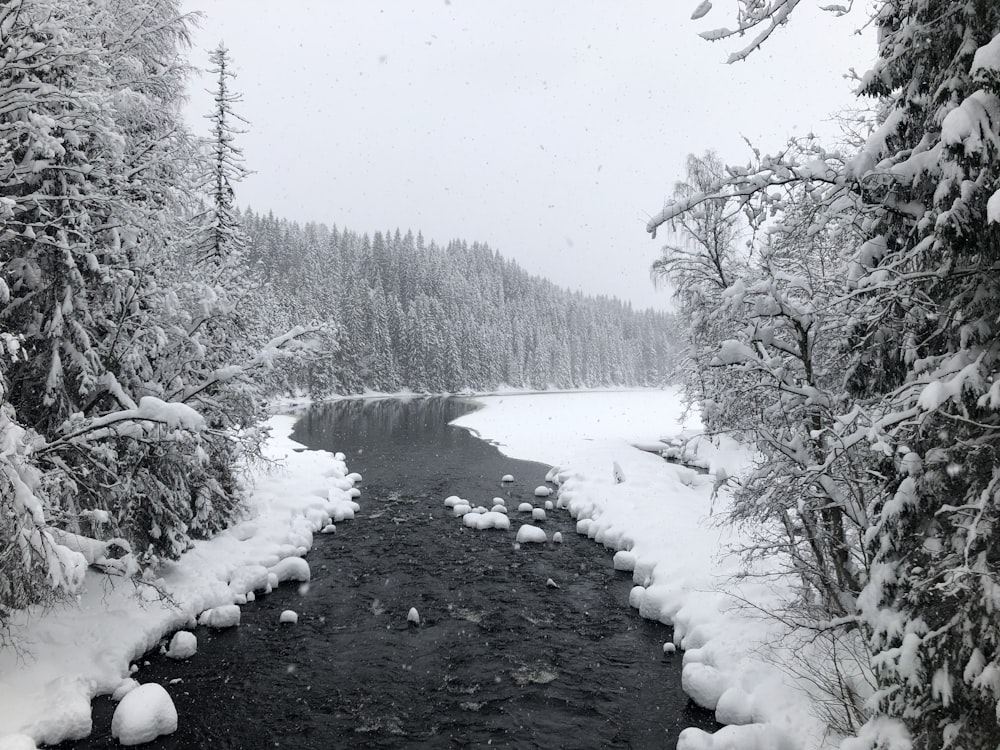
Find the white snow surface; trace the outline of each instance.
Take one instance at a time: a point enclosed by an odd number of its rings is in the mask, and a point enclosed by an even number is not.
[[[814,750],[838,747],[838,737],[827,737],[808,686],[789,675],[781,666],[791,661],[793,649],[778,623],[739,603],[740,596],[766,611],[776,609],[788,590],[753,578],[736,580],[740,562],[723,550],[741,541],[736,531],[719,524],[728,500],[725,489],[712,504],[714,478],[740,474],[749,465],[749,452],[730,442],[721,447],[695,438],[696,462],[711,473],[700,474],[633,446],[664,447],[671,437],[697,434],[697,421],[682,425],[680,395],[671,389],[661,390],[496,395],[477,398],[484,408],[454,421],[496,444],[509,457],[553,464],[552,478],[559,486],[556,507],[565,508],[577,519],[577,531],[616,551],[615,568],[632,571],[635,585],[629,600],[642,616],[673,625],[675,645],[684,650],[683,687],[696,702],[715,710],[718,720],[731,724],[713,735],[696,729],[685,729],[677,746],[686,750]],[[612,468],[616,461],[629,481],[616,483]],[[798,644],[801,656],[819,661]]]
[[[255,477],[248,519],[212,539],[198,542],[177,561],[161,567],[155,582],[178,604],[177,608],[159,600],[151,586],[139,586],[89,569],[79,599],[45,612],[30,610],[12,617],[10,635],[13,646],[0,649],[0,748],[21,746],[23,736],[46,745],[84,737],[92,731],[90,700],[98,694],[111,694],[130,676],[130,663],[209,609],[232,620],[235,602],[250,599],[255,590],[266,590],[280,579],[309,580],[305,561],[282,563],[284,559],[301,557],[310,548],[313,536],[338,516],[355,507],[348,490],[352,484],[342,455],[304,449],[289,438],[296,417],[279,415],[269,420],[271,435],[264,452],[282,468]],[[139,408],[142,417],[189,421],[182,409],[145,402]]]
[[[166,653],[167,657],[178,660],[188,659],[195,655],[197,651],[197,638],[194,633],[187,631],[178,631],[172,638]]]
[[[128,693],[116,707],[112,720],[111,733],[122,745],[131,746],[149,742],[160,736],[172,733],[178,728],[178,713],[168,692],[160,684],[150,683],[139,686]]]

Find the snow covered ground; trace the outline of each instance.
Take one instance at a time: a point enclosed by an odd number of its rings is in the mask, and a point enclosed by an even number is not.
[[[91,731],[90,701],[94,695],[118,692],[117,698],[138,685],[129,678],[133,661],[158,644],[168,634],[194,625],[195,620],[213,627],[232,626],[239,622],[239,604],[284,580],[308,580],[310,568],[301,557],[312,544],[313,533],[333,527],[331,522],[353,517],[356,475],[349,475],[342,456],[316,451],[300,451],[289,437],[295,418],[283,415],[269,420],[273,435],[267,446],[267,457],[283,461],[284,468],[258,478],[249,519],[209,541],[199,543],[175,563],[163,567],[159,583],[177,605],[162,603],[151,586],[137,592],[131,582],[117,582],[91,571],[78,601],[44,613],[33,612],[15,622],[10,635],[12,644],[0,649],[0,750],[30,750],[36,744],[86,737]],[[148,731],[169,731],[173,704],[160,693],[140,696],[120,704],[113,728],[122,741],[143,739]],[[193,635],[171,644],[171,655],[190,656]]]
[[[788,591],[756,580],[737,580],[738,559],[723,551],[741,541],[736,534],[717,523],[727,500],[724,491],[713,503],[712,492],[718,472],[737,473],[749,457],[734,444],[723,449],[703,443],[698,449],[710,472],[704,475],[633,446],[655,447],[661,437],[681,434],[679,396],[670,389],[632,392],[598,392],[522,395],[504,394],[476,399],[487,407],[454,422],[495,443],[509,456],[557,466],[558,503],[578,519],[577,531],[618,551],[613,559],[617,569],[631,571],[636,585],[629,597],[642,616],[673,625],[675,644],[683,650],[683,687],[696,702],[715,711],[720,722],[730,725],[712,735],[696,729],[685,730],[677,747],[683,750],[785,750],[834,746],[819,718],[820,697],[808,683],[793,677],[795,651],[816,660],[821,656],[804,653],[784,635],[777,622],[738,602],[740,597],[766,612],[776,608]],[[682,426],[690,431],[697,422]]]

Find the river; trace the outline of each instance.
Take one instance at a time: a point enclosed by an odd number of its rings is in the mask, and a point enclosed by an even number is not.
[[[152,653],[136,677],[168,685],[180,715],[179,730],[144,747],[165,748],[503,748],[672,748],[683,727],[717,728],[711,713],[696,708],[680,689],[680,654],[664,655],[662,645],[672,637],[669,627],[641,619],[627,605],[631,577],[613,570],[609,551],[578,535],[566,510],[550,510],[542,524],[550,538],[559,530],[563,543],[514,545],[514,530],[528,517],[515,511],[519,502],[544,503],[532,493],[542,483],[549,466],[506,458],[492,445],[447,423],[475,407],[468,401],[451,398],[345,400],[311,408],[297,424],[294,438],[309,447],[344,451],[350,470],[363,474],[361,510],[354,521],[340,523],[335,535],[319,536],[308,558],[314,576],[308,586],[286,585],[244,607],[241,626],[221,632],[198,628],[199,652],[182,663]],[[505,499],[512,521],[511,531],[468,529],[442,503],[451,494],[489,507],[496,496]],[[114,705],[107,697],[94,700],[95,735],[64,747],[89,748],[117,747],[107,730]],[[279,625],[278,614],[288,608],[299,613],[297,625]],[[406,622],[411,606],[421,614],[419,627]],[[512,484],[499,481],[508,472],[516,478]]]

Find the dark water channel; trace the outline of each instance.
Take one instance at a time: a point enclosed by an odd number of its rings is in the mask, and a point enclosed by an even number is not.
[[[639,618],[627,605],[631,576],[613,571],[610,553],[577,533],[566,510],[550,511],[543,525],[549,536],[561,530],[564,543],[514,545],[515,530],[529,516],[515,512],[519,502],[544,503],[533,495],[549,467],[505,458],[495,447],[447,423],[474,407],[460,399],[346,400],[312,408],[297,425],[294,438],[310,447],[344,451],[349,469],[364,475],[358,518],[339,524],[336,535],[320,536],[308,557],[314,577],[306,591],[290,584],[244,607],[241,627],[223,631],[197,630],[199,654],[180,663],[153,654],[136,678],[166,685],[181,716],[177,733],[144,746],[151,748],[508,748],[673,748],[680,730],[688,726],[717,727],[710,714],[692,705],[680,689],[680,656],[661,653],[671,629]],[[511,531],[467,529],[442,502],[453,493],[490,508],[492,497],[505,497],[512,521]],[[113,702],[105,697],[94,701],[94,735],[66,747],[116,748],[109,731]],[[300,613],[297,625],[278,625],[279,612],[290,608]],[[409,607],[417,607],[422,621],[418,628],[406,624]],[[513,485],[498,481],[506,472],[516,476]]]

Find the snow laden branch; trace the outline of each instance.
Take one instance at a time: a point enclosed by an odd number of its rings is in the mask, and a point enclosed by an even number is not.
[[[738,0],[735,25],[706,30],[700,33],[701,38],[713,42],[752,35],[751,41],[729,55],[726,63],[730,64],[744,60],[763,46],[779,28],[787,24],[791,15],[801,0]],[[850,13],[853,6],[853,0],[845,4],[833,4],[820,6],[821,10],[840,16]],[[708,0],[703,0],[692,13],[691,18],[697,20],[706,17],[712,9],[712,3]]]
[[[208,373],[203,382],[172,395],[177,400],[183,403],[200,400],[208,392],[235,381],[248,379],[255,371],[272,369],[278,361],[292,357],[309,349],[308,336],[326,331],[327,327],[322,325],[304,326],[299,325],[279,336],[272,338],[247,363],[230,365],[218,368]]]
[[[743,167],[728,166],[711,182],[701,185],[699,190],[674,198],[647,222],[646,229],[655,240],[660,226],[674,221],[711,201],[724,201],[733,216],[741,212],[750,227],[759,227],[779,211],[790,190],[805,187],[813,199],[824,202],[840,213],[857,207],[849,189],[851,181],[846,166],[850,160],[839,152],[826,150],[813,141],[791,140],[783,153],[762,156],[755,148],[755,161]]]

